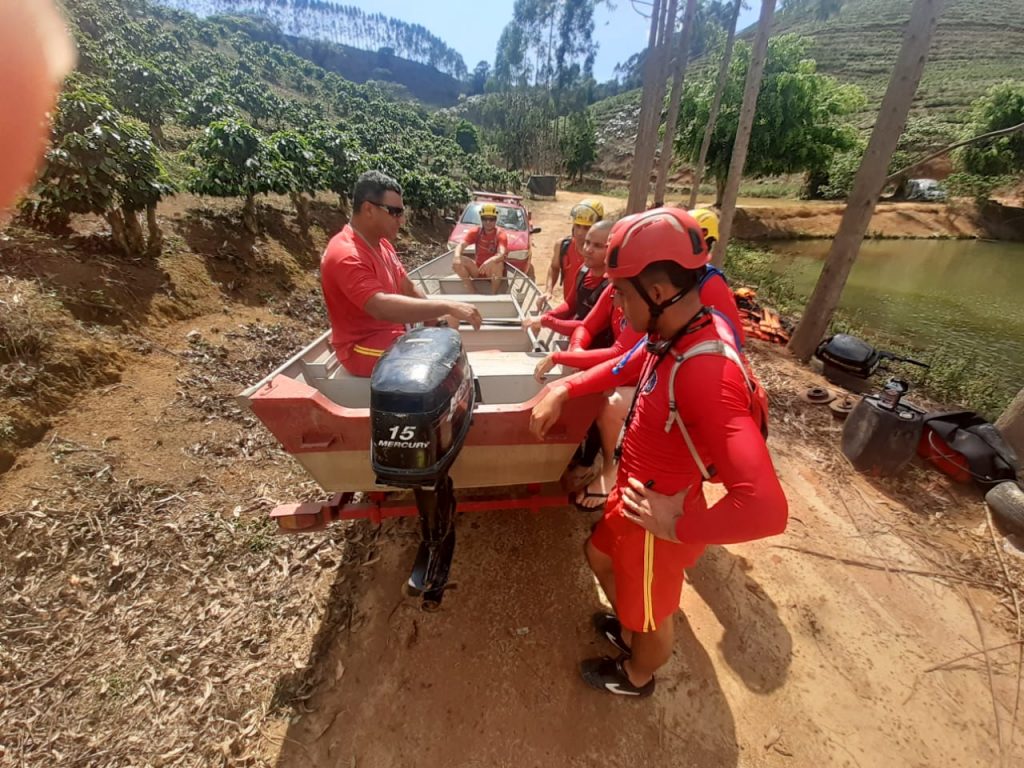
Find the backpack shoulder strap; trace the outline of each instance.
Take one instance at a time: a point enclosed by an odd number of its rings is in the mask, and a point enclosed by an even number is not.
[[[698,282],[698,288],[702,288],[707,281],[716,275],[720,276],[726,283],[728,286],[728,282],[723,272],[719,268],[709,262],[704,269],[704,273]]]
[[[559,276],[559,283],[565,285],[565,258],[573,238],[567,237],[561,241],[559,248],[559,265],[560,269]]]
[[[738,353],[732,346],[721,340],[717,339],[702,342],[676,356],[669,376],[668,387],[669,410],[664,432],[669,432],[674,424],[679,427],[691,456],[704,479],[709,481],[712,474],[701,458],[679,412],[675,396],[674,384],[679,368],[689,359],[700,356],[713,355],[725,357],[735,363],[739,368],[749,392],[753,393],[755,388]]]

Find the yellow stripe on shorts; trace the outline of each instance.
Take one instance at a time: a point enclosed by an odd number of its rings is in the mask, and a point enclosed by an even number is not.
[[[378,358],[382,356],[385,350],[363,347],[359,345],[354,345],[353,350],[357,353],[365,356],[378,357]]]
[[[645,531],[644,546],[644,609],[645,613],[644,632],[656,630],[653,601],[654,557],[655,544],[654,535],[649,531]]]

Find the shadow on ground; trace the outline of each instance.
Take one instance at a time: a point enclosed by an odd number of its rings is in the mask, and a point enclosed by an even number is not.
[[[457,583],[438,613],[426,614],[400,593],[415,551],[416,527],[412,519],[393,524],[382,535],[378,561],[366,566],[357,557],[339,570],[333,598],[353,607],[337,611],[322,627],[311,660],[321,684],[304,705],[314,710],[291,724],[281,744],[278,768],[338,765],[409,766],[504,766],[679,765],[734,766],[739,762],[734,720],[707,653],[682,619],[675,656],[666,668],[656,698],[641,703],[593,692],[581,683],[576,669],[579,659],[612,651],[589,628],[589,616],[599,605],[597,589],[581,555],[589,522],[573,511],[561,508],[537,515],[515,512],[460,517],[454,574]]]

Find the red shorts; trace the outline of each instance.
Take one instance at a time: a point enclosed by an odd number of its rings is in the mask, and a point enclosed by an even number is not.
[[[350,374],[360,377],[370,377],[377,361],[398,337],[405,333],[405,327],[399,327],[385,331],[381,331],[361,340],[359,344],[354,344],[348,354],[344,357],[339,353],[339,360]]]
[[[704,550],[702,545],[671,542],[658,538],[621,514],[621,503],[618,488],[612,491],[607,502],[605,514],[595,527],[591,537],[591,544],[599,551],[612,559],[614,573],[617,616],[624,627],[635,632],[653,631],[678,609],[684,577],[684,569],[692,566]]]

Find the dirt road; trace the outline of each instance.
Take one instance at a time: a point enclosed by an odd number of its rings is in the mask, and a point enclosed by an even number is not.
[[[1015,701],[1018,673],[1010,594],[995,559],[980,499],[916,468],[897,481],[870,482],[852,473],[838,451],[839,428],[827,413],[794,396],[815,377],[767,346],[753,348],[755,362],[773,399],[772,451],[790,502],[790,529],[772,540],[709,551],[688,576],[677,621],[678,643],[652,701],[625,701],[586,690],[575,671],[581,657],[610,651],[587,628],[600,597],[580,554],[591,519],[569,508],[535,514],[512,511],[459,518],[453,589],[437,614],[425,614],[400,594],[417,540],[411,520],[342,526],[327,534],[272,538],[262,516],[274,502],[319,496],[298,467],[228,398],[309,335],[320,317],[314,294],[304,308],[232,298],[222,284],[223,309],[141,330],[149,347],[135,351],[120,384],[85,393],[0,480],[4,622],[0,627],[0,765],[367,766],[385,768],[412,766],[784,766],[788,768],[999,765],[1001,738],[1006,766],[1024,764]],[[534,203],[537,272],[567,227],[567,209],[582,196],[561,192],[556,203]],[[162,264],[181,286],[186,273],[206,281],[203,269]],[[230,264],[218,262],[217,279],[226,282]],[[272,248],[267,257],[279,266],[285,255]]]
[[[408,526],[395,530],[357,605],[366,622],[359,631],[341,636],[322,664],[329,671],[344,665],[343,677],[325,685],[310,702],[315,711],[287,729],[278,766],[334,765],[617,766],[972,766],[999,764],[990,693],[978,656],[933,672],[929,670],[982,647],[969,605],[988,618],[995,604],[987,594],[966,592],[959,569],[944,583],[937,563],[961,554],[930,538],[926,507],[908,509],[887,490],[850,475],[834,452],[807,442],[805,433],[782,426],[771,445],[792,508],[789,532],[767,542],[710,550],[691,573],[682,599],[676,651],[650,704],[596,696],[578,680],[574,666],[582,657],[610,651],[588,628],[588,616],[599,607],[599,594],[579,555],[591,519],[569,509],[536,516],[513,512],[459,520],[458,585],[438,615],[423,615],[401,597],[398,586],[413,552]],[[1004,648],[994,660],[1003,739],[1010,739],[1016,651]],[[951,503],[931,499],[934,510],[954,508],[974,528],[981,505],[960,499]],[[984,644],[998,647],[1009,639],[986,622]],[[769,353],[768,369],[791,373],[789,366]],[[837,441],[837,431],[826,422],[817,425]]]

